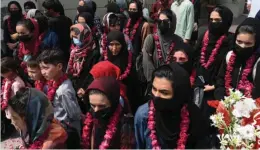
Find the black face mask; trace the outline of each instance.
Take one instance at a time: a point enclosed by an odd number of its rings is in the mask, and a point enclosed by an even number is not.
[[[21,16],[21,14],[19,10],[15,10],[17,11],[10,11],[10,15],[13,17],[17,17]]]
[[[172,99],[166,99],[159,97],[157,97],[153,96],[153,99],[154,105],[157,111],[172,111],[174,109],[173,104],[174,104]]]
[[[188,61],[186,62],[178,62],[179,65],[183,68],[190,74],[191,74],[192,70],[192,66]]]
[[[210,21],[209,25],[208,29],[209,27],[209,32],[213,34],[214,35],[221,35],[226,32],[224,27],[222,23],[223,22],[213,22],[215,23],[211,22]]]
[[[23,36],[18,36],[19,41],[24,42],[30,42],[28,41],[32,40],[32,36],[30,35],[21,35]]]
[[[129,11],[128,13],[130,18],[133,20],[137,20],[139,17],[139,12],[135,12]]]
[[[160,32],[162,35],[167,33],[172,31],[170,31],[171,27],[171,24],[169,20],[161,20],[159,21],[158,22],[158,27],[160,31]]]
[[[107,108],[105,108],[96,112],[94,112],[92,108],[90,111],[91,113],[94,118],[99,120],[100,119],[105,119],[110,117],[111,115],[111,108],[109,107]]]
[[[243,48],[237,44],[235,46],[235,50],[234,51],[237,56],[243,59],[247,59],[252,55],[254,51],[254,47],[251,47]]]

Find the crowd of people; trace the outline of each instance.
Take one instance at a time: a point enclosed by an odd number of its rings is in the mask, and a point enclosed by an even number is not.
[[[24,13],[18,1],[11,1],[8,5],[9,16],[3,21],[4,41],[6,48],[1,57],[1,79],[2,83],[1,96],[1,136],[7,139],[14,126],[22,140],[22,145],[16,148],[29,149],[54,149],[59,148],[80,149],[186,149],[219,148],[218,131],[211,124],[210,117],[216,110],[208,106],[207,101],[215,99],[221,101],[225,96],[229,96],[229,90],[239,90],[247,97],[256,99],[260,97],[260,26],[259,13],[254,17],[246,18],[237,28],[235,34],[229,32],[233,19],[233,12],[228,8],[220,5],[215,7],[209,15],[207,30],[198,35],[198,19],[200,15],[200,7],[199,0],[157,0],[153,5],[151,11],[147,16],[143,1],[135,0],[127,2],[117,1],[109,1],[106,7],[108,11],[101,20],[96,14],[97,4],[92,0],[78,0],[77,15],[72,20],[66,16],[62,4],[57,0],[44,0],[42,4],[44,12],[37,10],[34,4],[30,2],[24,4]]]

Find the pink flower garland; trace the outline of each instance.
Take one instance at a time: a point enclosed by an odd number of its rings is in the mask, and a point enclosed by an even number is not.
[[[48,84],[48,90],[47,95],[48,99],[52,102],[54,99],[56,92],[56,91],[63,82],[68,79],[67,75],[65,74],[61,77],[60,78],[58,82],[56,82],[52,80],[48,81],[47,86]]]
[[[238,85],[237,89],[240,90],[244,91],[244,95],[249,98],[252,97],[252,91],[253,87],[254,87],[252,83],[249,82],[247,78],[248,76],[252,71],[253,66],[256,58],[255,54],[254,54],[247,60],[246,65],[242,72],[241,79],[238,84]],[[229,89],[233,87],[231,86],[232,80],[232,75],[233,67],[235,63],[236,57],[236,55],[233,51],[231,55],[231,56],[227,65],[225,77],[225,84],[226,94],[230,96]]]
[[[41,91],[43,91],[44,85],[46,84],[46,80],[36,80],[34,84],[36,89],[37,89]]]
[[[130,36],[130,31],[131,19],[129,19],[123,32],[125,34],[129,36],[131,41],[133,41],[136,33],[137,29],[139,26],[142,20],[142,18],[139,18],[135,24],[132,30],[131,34]]]
[[[189,119],[189,113],[187,109],[187,105],[184,105],[182,109],[181,110],[181,117],[182,119],[180,125],[180,131],[179,135],[180,137],[178,141],[177,142],[177,148],[175,149],[185,149],[185,146],[188,138],[188,134],[187,134],[189,127],[190,120]],[[152,149],[157,150],[161,149],[160,145],[157,138],[155,126],[156,126],[155,117],[155,109],[153,101],[150,102],[150,103],[148,115],[148,128],[150,131],[151,132],[149,136],[152,142]]]
[[[162,51],[160,43],[158,34],[157,33],[153,35],[155,42],[155,46],[156,44],[158,59],[162,62],[163,62]],[[173,41],[172,44],[170,46],[169,50],[169,54],[166,55],[168,55],[166,59],[166,61],[164,61],[165,64],[169,64],[171,60],[173,51],[174,51],[175,44]]]
[[[206,51],[209,41],[209,31],[206,31],[206,32],[203,39],[203,46],[201,50],[201,55],[200,62],[203,67],[207,69],[208,69],[209,66],[214,62],[216,55],[217,55],[220,48],[223,42],[223,40],[227,37],[224,35],[222,35],[218,40],[216,43],[215,47],[212,52],[209,58],[208,62],[206,62]]]
[[[13,84],[15,80],[12,80],[7,83],[7,86],[5,86],[5,85],[7,81],[7,79],[4,79],[2,85],[2,90],[1,92],[3,93],[3,97],[2,97],[3,99],[1,101],[1,110],[5,110],[7,108],[9,99],[11,98],[12,84]]]
[[[44,142],[48,137],[49,135],[49,131],[51,130],[51,126],[49,126],[42,135],[35,140],[31,145],[30,144],[28,148],[27,146],[27,148],[22,146],[20,149],[32,149],[30,150],[38,149],[42,149]]]
[[[130,51],[128,51],[128,64],[126,68],[126,69],[123,74],[120,75],[119,80],[121,81],[128,77],[128,76],[130,73],[132,66],[132,52]],[[108,57],[106,56],[103,57],[106,58]],[[106,60],[108,59],[104,59]]]
[[[111,117],[107,126],[107,129],[104,136],[104,140],[102,141],[100,147],[99,145],[99,149],[104,150],[104,149],[108,149],[110,145],[111,141],[113,138],[117,130],[117,126],[120,121],[120,117],[122,112],[122,107],[119,103],[118,106],[115,112],[114,112],[112,117]],[[93,118],[91,114],[89,113],[87,113],[86,118],[84,122],[85,126],[83,128],[82,141],[81,143],[83,148],[88,149],[90,148],[90,144],[91,132],[93,125]]]
[[[109,59],[107,57],[107,42],[108,44],[107,39],[107,35],[105,32],[102,36],[102,51],[103,49],[102,54],[105,60]]]

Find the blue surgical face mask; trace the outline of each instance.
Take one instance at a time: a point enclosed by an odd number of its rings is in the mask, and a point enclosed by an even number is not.
[[[75,45],[80,46],[82,45],[81,41],[79,39],[75,38],[73,38],[73,41]]]

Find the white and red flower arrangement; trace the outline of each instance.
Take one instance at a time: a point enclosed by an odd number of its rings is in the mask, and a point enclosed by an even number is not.
[[[218,136],[220,140],[221,147],[219,148],[224,149],[260,149],[260,98],[255,100],[246,97],[238,90],[234,91],[231,89],[229,90],[230,96],[226,97],[221,101],[216,100],[207,102],[210,106],[216,108],[216,113],[210,117],[213,123],[212,125],[219,129],[219,134]]]

